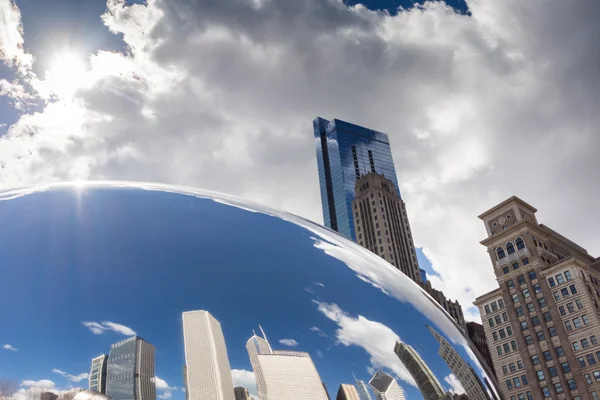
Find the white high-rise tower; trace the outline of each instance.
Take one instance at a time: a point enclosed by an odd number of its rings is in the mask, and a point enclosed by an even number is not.
[[[404,390],[401,388],[393,377],[380,370],[375,373],[369,383],[373,389],[376,394],[377,400],[405,400]]]
[[[273,351],[261,327],[263,338],[254,334],[248,341],[246,345],[256,379],[259,398],[263,400],[329,400],[318,373],[308,353],[291,351]]]
[[[234,392],[230,364],[228,359],[225,341],[220,324],[208,311],[188,311],[182,314],[186,365],[186,395],[189,400],[213,399],[218,400],[234,400]]]

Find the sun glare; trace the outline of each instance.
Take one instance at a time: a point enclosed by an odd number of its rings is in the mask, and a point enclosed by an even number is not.
[[[63,52],[54,56],[50,66],[50,70],[46,72],[46,81],[49,91],[62,98],[68,97],[72,97],[75,93],[77,89],[85,85],[87,69],[83,58],[72,52]]]

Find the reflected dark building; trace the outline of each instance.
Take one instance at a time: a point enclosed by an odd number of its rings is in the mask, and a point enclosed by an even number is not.
[[[41,392],[40,399],[38,400],[56,400],[58,399],[58,395],[52,392],[43,392],[42,394]]]
[[[358,392],[355,386],[351,384],[341,384],[339,388],[336,396],[336,400],[361,400],[359,396]]]
[[[373,376],[369,383],[375,393],[378,400],[405,400],[404,390],[399,386],[396,380],[391,376],[380,370],[379,370]]]
[[[427,327],[436,340],[440,343],[440,347],[438,353],[445,362],[461,384],[470,400],[489,400],[490,398],[486,393],[483,384],[476,373],[473,369],[470,364],[465,361],[449,342],[430,326]]]
[[[106,394],[106,382],[107,372],[108,356],[104,354],[92,359],[91,369],[89,375],[89,389],[99,393]]]
[[[234,391],[235,400],[251,400],[251,398],[249,392],[246,388],[242,387],[236,387],[235,386]]]
[[[107,386],[106,395],[113,400],[156,400],[155,375],[155,348],[139,336],[135,336],[116,343],[112,345],[108,360],[107,373],[107,378],[106,382]]]
[[[397,342],[394,348],[394,351],[407,369],[415,381],[424,399],[425,400],[438,400],[444,395],[444,391],[438,380],[419,354],[415,351],[413,347],[401,342]]]
[[[466,325],[467,331],[469,338],[473,344],[477,349],[479,353],[489,368],[490,372],[495,375],[495,371],[492,360],[489,350],[485,333],[483,325],[475,322],[468,322]]]
[[[465,329],[465,322],[464,317],[460,303],[456,300],[454,301],[450,300],[445,296],[443,292],[436,289],[432,286],[429,280],[420,286],[447,312],[448,312],[461,328]]]
[[[356,241],[352,209],[352,202],[355,197],[355,183],[359,177],[370,172],[375,172],[384,175],[394,183],[394,187],[399,188],[388,138],[386,134],[336,119],[330,121],[319,117],[313,121],[314,135],[316,150],[324,224],[328,227]]]

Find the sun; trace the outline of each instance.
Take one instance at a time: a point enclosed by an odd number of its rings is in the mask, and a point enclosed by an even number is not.
[[[63,51],[54,56],[50,64],[50,68],[46,73],[46,78],[45,82],[48,86],[48,90],[61,98],[73,97],[77,89],[83,87],[86,83],[87,67],[83,57],[72,51]]]

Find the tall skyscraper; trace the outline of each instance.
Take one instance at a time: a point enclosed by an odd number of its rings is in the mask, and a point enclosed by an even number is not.
[[[246,346],[256,379],[259,398],[263,400],[327,400],[328,396],[313,362],[308,353],[292,351],[273,351],[263,331],[263,338],[254,334],[248,341]]]
[[[407,344],[400,342],[396,342],[394,349],[394,351],[414,379],[424,399],[425,400],[438,400],[444,395],[444,391],[438,380],[419,354],[415,351],[413,347]]]
[[[372,400],[372,398],[370,394],[367,386],[365,382],[361,380],[358,380],[354,375],[355,383],[360,400]]]
[[[600,321],[598,309],[600,298],[600,259],[592,257],[585,249],[545,225],[538,223],[535,208],[517,197],[513,196],[480,215],[487,232],[487,238],[480,242],[487,248],[499,288],[477,298],[474,303],[479,308],[497,377],[504,397],[591,399],[600,399]]]
[[[394,183],[394,187],[398,190],[398,184],[388,138],[386,134],[336,119],[329,121],[319,117],[313,121],[314,136],[316,149],[324,221],[325,225],[351,239],[356,240],[351,204],[354,197],[355,182],[362,175],[372,172],[383,174]]]
[[[337,393],[336,400],[361,400],[359,396],[358,392],[355,386],[351,384],[341,384],[339,388]]]
[[[488,346],[484,328],[481,324],[474,322],[469,322],[466,324],[467,332],[469,338],[473,344],[477,349],[480,355],[489,369],[492,374],[495,374],[495,372],[490,352]]]
[[[375,393],[378,400],[405,400],[404,390],[399,386],[395,379],[379,369],[373,376],[369,383],[373,389]]]
[[[234,390],[235,400],[251,400],[251,398],[249,392],[246,388],[242,387],[235,387]]]
[[[211,399],[220,400],[234,400],[233,381],[224,336],[219,322],[206,310],[182,312],[186,368],[186,395],[191,400]]]
[[[102,354],[92,360],[91,368],[89,376],[89,389],[100,393],[105,394],[106,392],[106,383],[107,371],[108,355]]]
[[[473,369],[448,342],[448,341],[430,326],[427,327],[434,337],[440,344],[440,347],[438,353],[445,362],[461,384],[470,400],[490,400],[490,397],[486,393],[483,384],[476,373]]]
[[[107,371],[107,378],[106,382],[107,386],[106,395],[113,400],[156,400],[155,375],[155,348],[150,344],[138,336],[135,336],[116,343],[112,345],[108,360]]]

